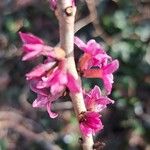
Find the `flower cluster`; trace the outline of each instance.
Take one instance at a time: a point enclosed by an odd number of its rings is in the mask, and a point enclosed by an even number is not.
[[[79,92],[81,88],[80,89],[80,85],[76,84],[78,83],[71,73],[67,71],[66,67],[66,63],[65,52],[60,48],[53,48],[45,44],[43,40],[29,33],[25,33],[19,32],[20,36],[23,43],[22,49],[24,53],[24,55],[22,59],[24,61],[31,60],[40,56],[45,56],[46,59],[45,59],[44,63],[38,65],[34,68],[30,72],[26,74],[26,80],[28,80],[30,85],[31,90],[37,93],[37,97],[33,103],[33,107],[35,107],[46,108],[51,118],[56,118],[57,114],[50,111],[51,103],[56,100],[62,95],[66,88],[67,88],[72,92]]]
[[[44,41],[36,36],[30,33],[24,33],[20,32],[19,34],[23,43],[22,49],[24,54],[22,60],[25,61],[32,60],[43,55],[45,59],[44,62],[40,64],[33,68],[30,72],[26,74],[26,79],[29,83],[31,90],[35,92],[37,96],[33,103],[33,107],[45,108],[51,118],[55,118],[58,114],[51,111],[51,104],[60,97],[61,97],[67,88],[71,93],[75,93],[82,92],[82,88],[79,83],[77,79],[74,78],[73,74],[70,73],[67,68],[67,59],[64,50],[58,47],[56,48],[46,45]],[[105,92],[105,95],[103,95],[99,87],[95,86],[92,90],[86,93],[83,93],[84,97],[84,100],[87,111],[79,113],[78,119],[79,117],[80,128],[83,134],[87,136],[92,133],[92,135],[104,128],[100,118],[101,117],[100,112],[110,104],[114,103],[114,101],[107,97],[111,93],[113,81],[113,73],[118,69],[119,65],[118,60],[113,60],[105,51],[95,40],[91,40],[86,44],[77,37],[75,37],[75,43],[84,53],[79,60],[78,69],[83,77],[90,78],[99,78],[103,80]],[[56,1],[52,1],[52,3],[54,6]]]
[[[107,94],[103,95],[102,94],[100,88],[96,86],[89,92],[85,94],[85,103],[87,110],[87,112],[82,112],[80,118],[79,116],[80,128],[83,134],[87,135],[91,134],[95,134],[98,130],[99,131],[104,128],[103,127],[100,117],[102,116],[98,114],[105,108],[106,108],[108,104],[114,103],[115,102],[107,97],[110,93],[111,93],[113,81],[113,73],[118,69],[119,65],[119,64],[118,60],[112,60],[112,59],[105,51],[102,46],[98,44],[95,40],[91,40],[86,43],[88,44],[86,44],[81,40],[77,37],[75,37],[75,43],[84,53],[79,60],[78,70],[80,70],[81,74],[83,77],[90,78],[99,78],[103,80],[105,92]]]
[[[91,40],[86,43],[88,44],[86,44],[77,37],[75,37],[75,43],[84,53],[82,57],[80,58],[79,63],[79,68],[82,73],[84,77],[89,78],[99,78],[103,80],[104,86],[107,93],[107,95],[111,93],[113,81],[113,73],[118,69],[119,65],[119,64],[118,60],[112,60],[112,58],[107,54],[106,53],[103,49],[95,40]]]

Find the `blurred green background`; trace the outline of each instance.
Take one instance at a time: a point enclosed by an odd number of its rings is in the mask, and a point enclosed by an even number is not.
[[[120,67],[114,77],[115,81],[113,91],[109,98],[115,99],[115,104],[104,111],[102,119],[105,126],[103,131],[96,135],[95,141],[100,141],[106,144],[103,150],[150,150],[150,0],[82,0],[77,2],[78,10],[76,17],[76,34],[85,41],[87,41],[92,38],[101,43],[112,57],[119,59]],[[53,109],[59,112],[59,117],[55,119],[50,119],[45,111],[38,109],[33,109],[31,105],[35,97],[34,93],[29,90],[24,76],[33,66],[43,60],[39,59],[33,62],[21,62],[21,42],[18,36],[18,31],[30,32],[44,39],[50,46],[55,46],[59,41],[58,23],[53,12],[49,8],[48,1],[32,0],[0,0],[0,150],[77,150],[81,149],[80,147],[78,126],[75,118],[70,100],[68,96],[60,100],[55,104]],[[96,84],[101,85],[100,80],[83,79],[83,85],[87,88],[91,88]],[[81,52],[75,47],[76,60],[78,59]]]

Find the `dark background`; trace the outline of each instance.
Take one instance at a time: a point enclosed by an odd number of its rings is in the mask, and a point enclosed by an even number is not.
[[[115,104],[104,111],[102,119],[105,126],[103,131],[95,137],[95,141],[100,141],[106,144],[103,150],[150,150],[150,63],[150,0],[92,0],[86,1],[77,1],[78,10],[76,18],[76,25],[77,35],[86,42],[92,38],[101,43],[112,57],[119,59],[120,64],[120,68],[115,74],[115,81],[113,91],[109,98],[115,99]],[[40,59],[32,62],[21,62],[21,42],[18,36],[18,31],[30,32],[44,39],[49,45],[54,46],[58,43],[59,39],[58,27],[58,23],[53,12],[49,8],[47,1],[33,0],[0,0],[0,150],[57,150],[61,149],[66,150],[76,150],[80,149],[78,140],[79,136],[78,126],[75,118],[70,100],[68,96],[63,99],[58,100],[53,109],[59,113],[59,117],[55,119],[49,119],[47,112],[40,109],[33,109],[31,105],[35,97],[34,93],[29,90],[24,76],[33,66],[43,60]],[[83,83],[86,88],[93,87],[95,84],[102,85],[99,80],[91,80],[83,79]],[[76,58],[79,59],[80,50],[76,48]]]

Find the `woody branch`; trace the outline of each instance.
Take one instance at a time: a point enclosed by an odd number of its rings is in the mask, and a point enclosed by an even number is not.
[[[74,25],[76,10],[76,6],[72,5],[72,1],[64,0],[59,0],[57,6],[56,15],[58,19],[59,23],[60,33],[60,42],[61,48],[65,50],[67,59],[66,67],[69,72],[74,75],[74,77],[79,83],[81,86],[81,81],[76,69],[74,58]],[[80,114],[85,111],[86,111],[86,109],[83,98],[82,89],[77,93],[70,93],[70,96],[72,100],[74,109],[77,117],[79,121],[79,114]],[[82,148],[83,146],[83,150],[92,150],[93,148],[93,139],[92,135],[86,136],[81,133],[83,141]]]

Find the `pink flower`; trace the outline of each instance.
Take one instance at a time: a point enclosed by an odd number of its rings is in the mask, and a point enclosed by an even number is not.
[[[84,51],[84,53],[82,57],[80,58],[79,63],[79,67],[81,71],[91,68],[93,66],[103,66],[101,65],[106,64],[108,59],[111,59],[111,57],[107,55],[105,51],[103,50],[102,46],[98,44],[95,40],[91,40],[86,43],[88,44],[86,44],[77,37],[76,36],[74,41],[77,46],[82,50]]]
[[[48,88],[44,88],[40,89],[37,88],[37,84],[42,80],[40,78],[36,78],[34,79],[29,81],[29,85],[31,90],[36,93],[40,95],[46,96],[50,93]]]
[[[46,60],[46,64],[43,64],[39,65],[33,69],[30,73],[26,74],[26,76],[29,81],[31,90],[36,93],[37,93],[37,98],[33,103],[33,107],[45,108],[48,112],[50,117],[53,118],[57,117],[57,114],[52,112],[50,108],[51,107],[51,103],[56,100],[62,95],[66,88],[66,87],[72,92],[79,92],[79,91],[81,88],[78,84],[77,80],[75,79],[71,73],[67,72],[67,71],[65,68],[65,60],[63,60],[58,63],[58,66],[51,68],[54,64],[55,66],[54,62],[47,62]]]
[[[24,55],[22,59],[24,61],[30,60],[38,57],[42,55],[42,56],[53,57],[51,58],[56,58],[60,57],[58,53],[58,49],[57,47],[57,52],[54,51],[56,50],[51,47],[46,45],[45,45],[44,41],[36,36],[30,33],[25,33],[19,32],[20,37],[24,44],[23,45],[22,49],[24,53]],[[64,51],[63,54],[61,49],[59,49],[59,53],[60,53],[63,58],[65,56]]]
[[[26,74],[26,78],[27,80],[31,80],[31,79],[40,77],[55,66],[56,64],[56,62],[46,62],[48,63],[38,65],[30,72]]]
[[[66,70],[65,65],[65,61],[63,61],[59,62],[59,65],[54,68],[49,74],[48,72],[48,75],[44,77],[44,76],[40,79],[43,79],[37,84],[37,88],[39,89],[46,88],[50,87],[51,94],[53,94],[53,95],[60,92],[65,90],[66,88],[66,87],[72,92],[79,92],[81,88],[80,89],[80,84],[79,86],[77,81],[73,76],[73,75]]]
[[[30,33],[25,33],[19,32],[20,37],[23,43],[26,44],[44,44],[44,41],[38,37]]]
[[[59,98],[62,94],[63,93],[60,93],[54,96],[50,95],[45,95],[45,96],[38,94],[37,98],[35,100],[32,105],[34,107],[43,108],[47,109],[47,111],[50,117],[52,118],[56,118],[58,115],[58,114],[51,111],[51,103]]]
[[[96,112],[86,111],[88,112],[82,112],[79,116],[79,123],[81,124],[79,124],[81,132],[86,136],[88,136],[90,134],[94,134],[99,131],[103,129],[103,127],[102,123],[100,119],[100,115]]]
[[[113,60],[113,61],[105,66],[101,67],[102,68],[90,69],[86,70],[83,72],[83,76],[89,78],[101,78],[103,80],[104,86],[107,92],[107,94],[111,94],[110,93],[112,89],[113,80],[113,76],[112,72],[113,73],[119,68],[119,64],[118,60]]]
[[[105,108],[106,108],[108,104],[113,103],[114,103],[114,101],[110,99],[106,96],[102,96],[101,93],[101,91],[99,87],[97,86],[95,86],[90,92],[86,94],[85,98],[85,102],[87,110],[90,111],[100,112],[101,111]]]
[[[119,68],[119,64],[118,60],[116,60],[112,61],[112,58],[108,55],[106,53],[103,49],[95,40],[91,40],[86,43],[88,44],[86,44],[77,37],[76,36],[74,41],[77,46],[82,50],[84,51],[84,53],[82,57],[80,58],[79,63],[79,69],[83,75],[84,77],[91,78],[100,78],[103,80],[104,86],[107,92],[107,94],[111,94],[110,93],[112,89],[113,79],[113,73]]]

